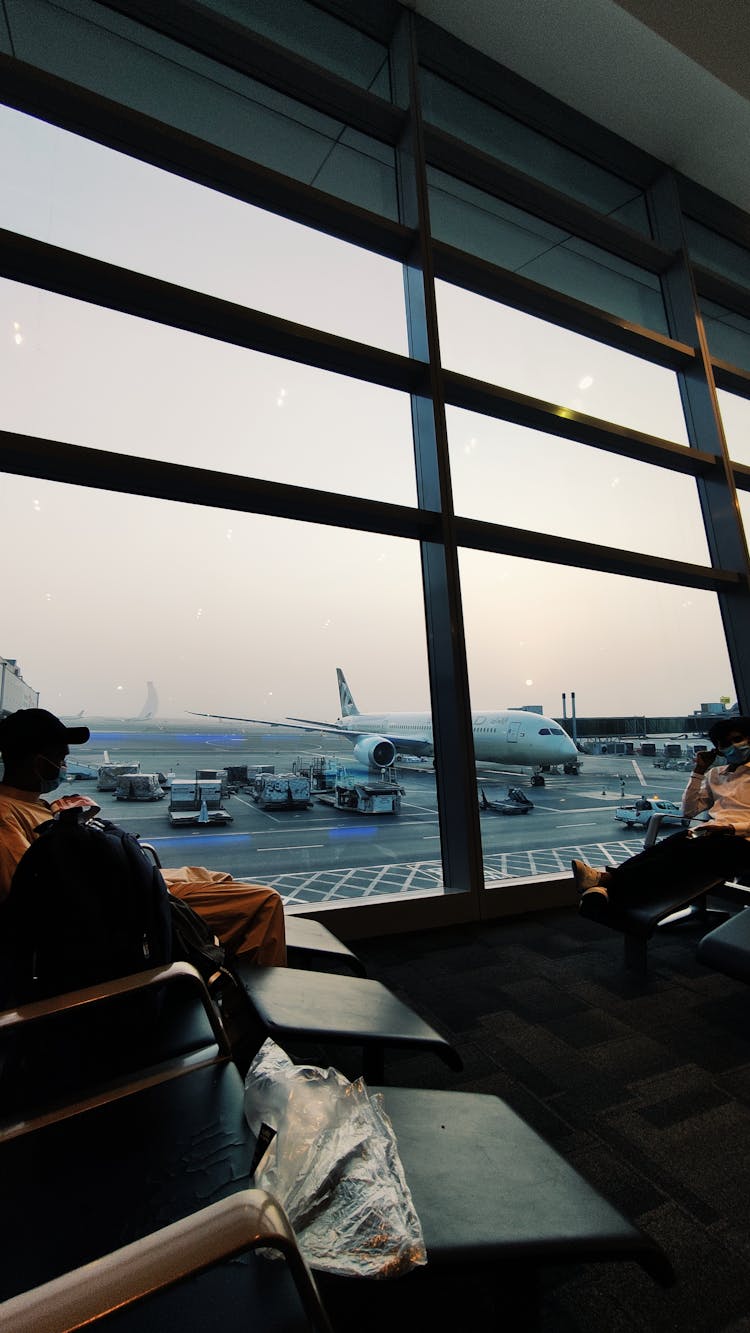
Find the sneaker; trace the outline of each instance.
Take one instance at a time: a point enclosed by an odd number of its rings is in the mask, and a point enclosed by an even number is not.
[[[590,919],[599,920],[606,919],[609,907],[608,890],[602,885],[596,885],[582,892],[579,902],[579,912]]]
[[[601,881],[602,872],[584,862],[574,859],[571,863],[572,867],[574,882],[579,893],[582,894],[587,891],[600,885]]]

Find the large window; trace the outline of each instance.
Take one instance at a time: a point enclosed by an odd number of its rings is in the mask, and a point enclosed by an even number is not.
[[[175,7],[75,0],[6,0],[2,12],[0,257],[0,456],[4,550],[19,557],[4,579],[2,654],[16,657],[44,707],[92,719],[92,755],[139,762],[178,782],[203,770],[239,770],[224,827],[181,829],[168,819],[169,798],[117,814],[162,847],[164,864],[205,863],[276,884],[293,904],[410,899],[410,920],[465,919],[494,910],[510,880],[520,906],[540,904],[551,875],[564,893],[572,845],[628,849],[613,820],[617,800],[647,787],[677,795],[680,771],[647,765],[670,741],[686,763],[715,709],[750,706],[750,609],[733,490],[701,434],[716,399],[693,340],[668,325],[661,276],[670,258],[649,236],[665,234],[662,192],[645,190],[666,168],[577,116],[558,131],[551,97],[534,100],[498,66],[495,97],[487,59],[458,63],[411,7],[227,0]],[[741,219],[698,193],[688,225],[693,262],[714,274],[669,269],[669,303],[690,329],[696,283],[716,370],[725,430],[736,465],[749,464],[743,379],[750,367],[745,266]],[[271,767],[277,775],[324,774],[308,805],[277,811],[256,801],[255,778]],[[394,804],[376,807],[385,781]],[[353,804],[330,794],[362,791]]]

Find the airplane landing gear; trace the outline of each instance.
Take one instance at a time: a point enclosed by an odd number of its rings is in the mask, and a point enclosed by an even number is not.
[[[544,776],[540,773],[534,773],[531,778],[531,786],[545,786],[545,780]]]

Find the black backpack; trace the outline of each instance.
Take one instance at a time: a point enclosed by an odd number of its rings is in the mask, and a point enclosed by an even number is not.
[[[168,963],[173,957],[169,896],[161,874],[140,845],[136,837],[108,821],[82,818],[84,812],[76,808],[59,813],[37,831],[37,836],[16,867],[8,897],[0,913],[0,945],[3,966],[2,991],[6,1002],[17,1004],[92,985]]]

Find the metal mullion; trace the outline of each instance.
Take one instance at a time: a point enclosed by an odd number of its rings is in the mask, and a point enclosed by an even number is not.
[[[456,534],[459,545],[470,549],[663,583],[719,592],[735,591],[742,583],[742,575],[736,571],[710,568],[583,541],[465,518],[456,518]]]
[[[263,515],[416,540],[434,540],[440,533],[439,515],[395,504],[191,466],[103,450],[40,437],[0,430],[0,472],[103,490],[232,511]]]
[[[452,405],[610,452],[692,476],[709,475],[720,465],[712,454],[646,434],[502,387],[479,381],[452,371],[444,371],[445,399]]]
[[[424,389],[412,395],[412,418],[419,507],[441,512],[440,538],[421,542],[428,661],[435,741],[435,770],[444,883],[448,891],[468,892],[478,916],[484,883],[483,862],[476,785],[476,774],[457,546],[455,537],[445,405],[443,398],[436,297],[431,241],[428,193],[413,14],[403,11],[391,44],[391,70],[395,101],[409,110],[407,130],[397,152],[400,219],[416,233],[414,252],[403,265],[410,355],[423,360],[429,376]]]
[[[111,10],[243,75],[257,80],[367,135],[392,145],[397,142],[403,127],[403,114],[391,103],[276,43],[250,31],[247,27],[194,0],[129,0],[97,0],[102,8]]]
[[[426,154],[429,164],[494,197],[526,211],[567,232],[652,273],[662,273],[673,260],[670,252],[635,230],[620,223],[469,144],[432,125],[425,125]]]
[[[240,305],[6,231],[0,230],[0,276],[70,297],[245,348],[407,392],[424,391],[428,370],[422,363],[339,336],[328,334]]]
[[[698,355],[693,366],[677,375],[690,445],[712,453],[720,465],[712,474],[696,478],[711,563],[716,570],[736,569],[738,577],[735,587],[717,592],[740,711],[750,709],[750,559],[715,387],[711,358],[696,292],[675,177],[666,171],[649,191],[649,205],[655,232],[678,256],[674,266],[661,280],[671,332],[696,344]]]
[[[750,466],[733,462],[732,469],[735,485],[738,490],[750,491]]]
[[[433,244],[436,277],[519,310],[539,317],[548,322],[673,370],[686,366],[695,358],[695,352],[691,346],[629,322],[487,261],[436,240]]]
[[[412,241],[408,230],[396,222],[267,168],[126,106],[35,67],[0,53],[0,102],[147,163],[247,203],[261,207],[401,261]]]

